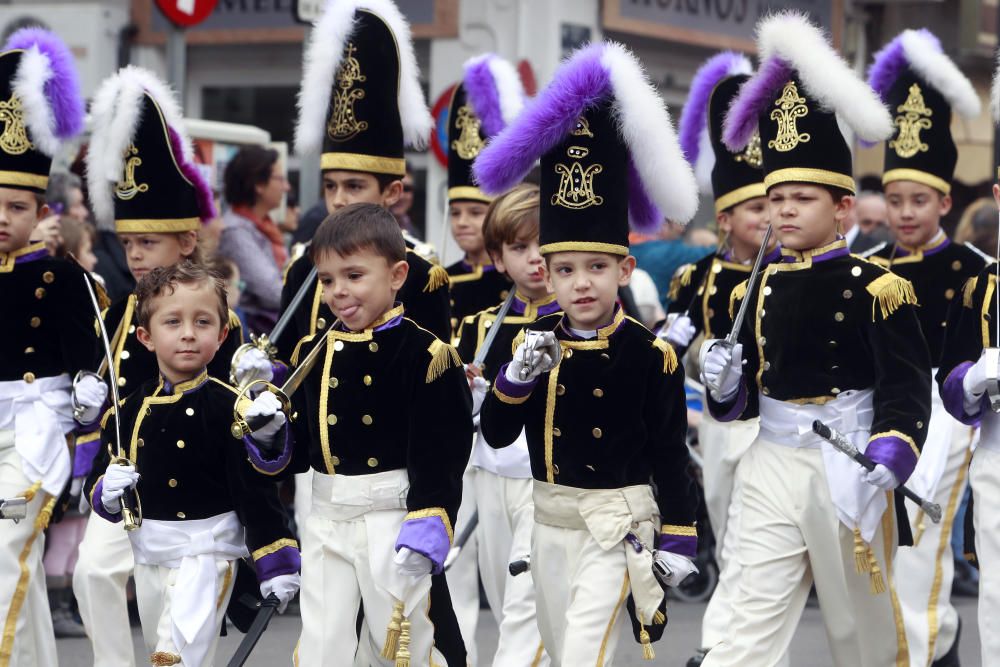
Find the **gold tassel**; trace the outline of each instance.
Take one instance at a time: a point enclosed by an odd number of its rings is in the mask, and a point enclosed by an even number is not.
[[[885,592],[885,582],[873,551],[868,547],[868,556],[870,563],[870,590],[871,594],[876,595]]]
[[[46,502],[35,521],[34,527],[38,531],[45,530],[48,526],[56,504],[57,498],[55,497],[50,497],[50,499]]]
[[[748,285],[748,281],[744,280],[735,287],[730,294],[729,307],[729,313],[730,319],[734,319],[735,315],[735,301],[745,299]]]
[[[381,654],[384,659],[392,659],[396,656],[401,632],[401,625],[403,621],[403,613],[404,605],[402,601],[395,601],[391,618],[387,630],[386,639]]]
[[[162,651],[158,651],[151,654],[150,659],[150,664],[159,667],[168,667],[180,664],[181,662],[181,657],[177,654]]]
[[[423,292],[433,292],[440,288],[449,284],[450,280],[447,271],[439,265],[434,264],[429,270],[427,282],[423,288]]]
[[[654,613],[653,622],[655,624],[664,624],[666,621],[666,616],[662,611],[658,610]]]
[[[907,280],[893,273],[886,273],[868,284],[867,291],[875,298],[872,307],[872,321],[875,322],[875,305],[879,306],[883,320],[889,317],[904,304],[919,305],[912,283]]]
[[[672,301],[677,299],[681,288],[689,286],[691,282],[691,278],[696,267],[695,264],[684,264],[676,270],[669,286],[668,297]]]
[[[973,298],[977,285],[977,276],[968,279],[963,288],[963,306],[970,309],[973,308]]]
[[[653,337],[653,346],[661,351],[664,357],[663,364],[663,372],[666,376],[672,373],[678,368],[678,361],[675,350],[668,342],[658,337]]]
[[[395,667],[410,667],[411,661],[411,656],[409,648],[410,642],[410,622],[404,619],[401,624],[401,630],[399,638],[399,647],[395,657]]]
[[[640,642],[642,646],[643,656],[643,660],[655,660],[655,653],[651,643],[650,635],[643,625],[640,634]]]
[[[41,480],[33,484],[25,491],[20,495],[25,498],[26,502],[30,503],[34,498],[37,493],[41,488]]]
[[[458,367],[462,367],[462,362],[455,348],[439,340],[435,339],[428,348],[431,358],[425,378],[425,383],[429,384],[440,376],[452,366]]]
[[[867,555],[867,545],[863,542],[859,528],[855,528],[854,533],[854,551],[856,572],[860,574],[869,571],[869,561]]]

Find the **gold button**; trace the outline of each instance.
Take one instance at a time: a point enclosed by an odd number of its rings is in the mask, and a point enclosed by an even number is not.
[[[560,470],[558,465],[557,464],[553,464],[553,471],[555,475],[559,475],[560,474]]]
[[[190,407],[185,410],[186,415],[191,416],[195,415],[194,414],[194,411],[192,407],[191,409]]]
[[[564,354],[566,358],[571,358],[573,355],[573,350],[574,349],[570,348],[565,350]]]
[[[363,378],[363,384],[367,386],[371,386],[372,382],[372,377],[369,375],[365,375]]]
[[[317,319],[316,324],[317,330],[322,330],[326,329],[327,323],[325,319],[321,317]]]
[[[763,369],[766,371],[770,370],[771,366],[770,362],[769,361],[765,361],[763,364]]]
[[[593,395],[598,398],[600,398],[604,396],[604,391],[600,388],[595,388],[593,391]]]
[[[145,415],[148,416],[150,416],[152,411],[150,407],[146,407],[145,411]]]
[[[848,289],[843,291],[843,298],[846,299],[850,299],[854,296],[852,290]]]
[[[341,461],[338,456],[333,455],[335,456],[331,456],[331,461],[332,465],[336,466],[340,466]]]
[[[962,264],[960,260],[955,260],[952,264],[951,266],[954,271],[958,271],[962,268]]]
[[[773,289],[769,286],[765,286],[763,290],[764,295],[767,296],[771,294]]]
[[[955,294],[955,290],[951,288],[950,288],[945,291],[945,298],[948,300],[954,299],[953,298]]]
[[[332,414],[328,415],[327,420],[328,425],[332,426],[336,424],[338,420],[337,416],[335,414]]]
[[[841,391],[839,388],[835,387],[834,387],[830,390],[833,395],[837,395],[842,392]]]
[[[592,429],[592,433],[593,437],[599,439],[602,437],[603,433],[601,429],[596,427]]]
[[[762,336],[758,339],[759,346],[765,346],[766,344],[766,337]]]
[[[372,416],[366,414],[362,416],[362,423],[367,426],[367,425],[371,425],[373,422]]]
[[[489,328],[492,326],[493,322],[491,320],[487,320],[483,322],[484,328]]]
[[[25,347],[24,354],[31,354],[35,352],[35,348],[31,346],[30,346],[26,348]]]
[[[509,294],[509,290],[503,290],[500,292],[500,296],[501,300],[506,298]]]
[[[564,395],[566,390],[564,385],[560,384],[558,384],[556,388],[556,393],[559,397],[560,396]]]
[[[857,266],[856,266],[852,268],[851,272],[852,276],[857,277],[861,275],[862,271],[861,267]]]
[[[844,313],[840,312],[836,312],[834,316],[834,319],[838,322],[843,322],[845,318]]]
[[[767,387],[763,387],[762,389],[762,393],[766,396],[768,396],[770,393],[769,389]]]
[[[30,326],[33,328],[37,328],[40,326],[41,322],[41,318],[37,316],[30,318]]]
[[[832,348],[836,348],[838,344],[837,345],[837,341],[833,340],[830,340],[828,343],[829,347]]]
[[[378,351],[379,347],[377,342],[372,341],[373,342],[370,342],[368,348],[369,346],[370,351],[374,353]]]
[[[182,440],[177,440],[176,445],[179,449],[183,449],[186,445],[184,441]]]
[[[713,295],[717,294],[718,290],[718,287],[714,285],[713,285],[709,291],[711,295]]]
[[[377,467],[379,463],[377,458],[372,457],[367,460],[367,465],[372,468],[373,468]]]
[[[699,296],[703,295],[704,291],[704,287],[699,287],[697,291],[697,293]]]
[[[45,283],[49,284],[53,283],[55,278],[54,274],[50,270],[43,273],[42,279]]]
[[[142,447],[144,446],[144,442],[143,438],[138,438],[136,441],[137,448],[138,447]]]
[[[24,374],[23,379],[26,383],[32,383],[35,381],[36,377],[34,373],[29,371]]]
[[[134,333],[136,329],[135,325],[130,325],[128,332],[130,334]]]
[[[123,350],[120,356],[121,359],[128,359],[130,356],[130,352],[127,350]]]
[[[35,296],[37,299],[41,299],[45,297],[46,291],[44,288],[40,287],[35,289]]]
[[[334,342],[333,347],[334,351],[339,351],[343,350],[344,346],[344,342],[342,340],[338,340]]]
[[[759,317],[763,318],[766,314],[766,311],[762,309],[759,314]]]
[[[125,377],[119,377],[117,381],[118,386],[120,387],[124,387],[127,381]]]
[[[333,377],[329,378],[328,383],[330,388],[337,388],[339,384],[339,379],[336,377]]]
[[[924,426],[924,422],[922,421],[918,421],[917,420],[916,425],[918,429],[922,429]]]
[[[708,308],[707,311],[707,315],[709,318],[713,318],[715,314],[715,312],[713,308]]]
[[[555,426],[552,430],[552,432],[554,437],[560,437],[561,435],[561,430]]]
[[[177,487],[178,483],[176,479],[172,478],[168,480],[168,487],[173,488]]]
[[[610,360],[610,356],[606,353],[601,353],[600,358],[605,361],[609,361]]]
[[[183,512],[177,512],[176,514],[177,518],[181,519],[185,519],[186,518],[186,514]]]

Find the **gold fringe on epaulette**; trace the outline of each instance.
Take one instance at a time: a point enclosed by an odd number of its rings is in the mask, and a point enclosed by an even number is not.
[[[455,348],[437,339],[435,339],[428,348],[431,358],[427,371],[425,379],[425,383],[429,384],[438,378],[448,369],[453,366],[462,367],[462,362]]]
[[[238,315],[232,310],[229,310],[228,325],[230,329],[230,333],[238,329],[241,329],[242,325]]]
[[[733,289],[730,295],[728,312],[731,320],[735,318],[735,305],[736,301],[745,298],[746,296],[748,285],[748,281],[744,280]]]
[[[685,264],[678,268],[671,280],[668,293],[668,297],[672,301],[677,299],[681,288],[686,287],[690,285],[693,273],[696,268],[694,264]]]
[[[663,373],[666,375],[673,373],[678,367],[678,361],[675,350],[668,342],[658,337],[654,337],[652,342],[653,346],[661,351],[664,359],[663,364]]]
[[[94,280],[93,283],[100,311],[106,311],[112,303],[105,287],[98,281]]]
[[[512,343],[511,352],[512,356],[514,354],[521,343],[523,343],[526,338],[526,329],[521,329],[516,335]]]
[[[433,292],[440,288],[449,284],[449,277],[447,271],[439,265],[432,265],[429,270],[427,282],[423,288],[423,292]]]
[[[973,309],[973,297],[978,281],[978,277],[974,276],[967,280],[963,288],[963,306],[966,308]]]
[[[410,629],[411,625],[409,620],[405,619],[400,623],[401,629],[398,644],[398,649],[395,655],[395,667],[411,667],[411,654],[409,649],[411,636]]]
[[[666,623],[666,618],[665,614],[661,611],[657,610],[654,615],[653,619],[653,623],[659,625]]]
[[[885,582],[883,577],[875,555],[869,545],[868,551],[870,574],[870,591],[872,595],[877,595],[885,592]]]
[[[886,319],[903,305],[907,304],[917,306],[918,302],[912,283],[905,279],[893,273],[886,273],[868,284],[866,289],[874,298],[872,309],[872,321],[875,322],[875,306],[878,305],[881,311],[882,320]]]
[[[403,618],[404,602],[395,600],[390,621],[387,627],[386,639],[381,654],[384,659],[394,659],[397,654]]]
[[[854,552],[856,572],[860,574],[869,571],[868,547],[863,541],[859,528],[854,528]]]

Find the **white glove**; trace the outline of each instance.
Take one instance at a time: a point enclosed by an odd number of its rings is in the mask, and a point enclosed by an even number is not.
[[[235,377],[238,385],[242,387],[247,385],[254,380],[264,380],[270,382],[273,378],[273,368],[271,362],[265,353],[259,349],[252,348],[247,350],[241,355],[235,371]]]
[[[95,375],[88,374],[83,376],[74,384],[72,400],[74,405],[84,409],[80,413],[79,421],[85,425],[94,422],[99,416],[108,394],[108,386]]]
[[[489,384],[482,376],[477,376],[472,379],[471,390],[473,403],[472,412],[474,416],[479,414],[483,403],[488,392]]]
[[[883,464],[877,464],[873,470],[864,472],[863,477],[864,481],[885,491],[893,490],[899,486],[899,480],[893,472]]]
[[[77,497],[81,494],[83,486],[84,478],[82,477],[74,477],[71,481],[69,492],[70,497]]]
[[[397,571],[401,574],[417,578],[431,574],[433,567],[432,561],[425,556],[406,547],[401,547],[395,555],[393,561],[397,567]]]
[[[293,574],[288,574],[278,575],[260,583],[260,590],[263,597],[267,598],[272,592],[279,600],[278,613],[284,613],[289,601],[293,598],[300,588],[301,581],[300,574],[297,573]]]
[[[281,410],[281,404],[275,395],[268,391],[264,391],[255,399],[245,414],[245,419],[259,416],[271,418],[267,423],[251,433],[251,437],[259,443],[265,445],[269,445],[286,421],[286,416]]]
[[[561,357],[561,348],[555,334],[550,331],[541,332],[537,331],[528,331],[524,340],[515,351],[513,358],[507,366],[505,375],[509,381],[522,384],[535,380],[542,374],[549,371],[557,365]],[[521,377],[522,369],[526,369],[525,378]]]
[[[987,389],[987,377],[988,373],[987,362],[987,357],[985,352],[973,366],[971,366],[963,379],[964,407],[967,414],[975,414],[979,409],[979,404],[983,395]]]
[[[658,576],[659,581],[666,586],[675,587],[679,585],[691,574],[699,571],[692,560],[684,556],[667,551],[661,551],[659,550],[654,552],[654,560],[664,566],[669,573],[665,576]]]
[[[736,396],[742,376],[742,344],[735,344],[732,348],[715,341],[704,355],[701,366],[702,370],[701,376],[703,384],[708,387],[712,398],[719,402],[724,403]],[[723,376],[723,369],[728,367],[728,372]]]
[[[666,330],[661,332],[661,337],[666,339],[670,343],[676,347],[688,347],[696,334],[696,329],[689,316],[679,315],[669,319]]]
[[[100,500],[106,510],[113,515],[121,511],[121,498],[126,489],[134,487],[140,479],[140,475],[136,471],[134,465],[128,465],[110,464],[103,477],[102,488]]]

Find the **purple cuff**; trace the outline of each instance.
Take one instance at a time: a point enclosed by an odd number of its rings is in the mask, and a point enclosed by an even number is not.
[[[693,559],[697,556],[697,536],[693,527],[683,531],[684,535],[676,532],[672,532],[671,528],[683,529],[685,527],[669,527],[665,526],[662,533],[658,536],[657,545],[657,550],[667,551]]]
[[[287,365],[280,361],[274,360],[271,364],[273,377],[272,375],[271,383],[279,387],[283,386],[289,373],[289,370]]]
[[[506,377],[506,372],[509,362],[502,366],[494,382],[495,391],[499,392],[503,396],[511,399],[520,400],[524,400],[531,394],[538,381],[537,377],[525,383],[513,382]]]
[[[283,471],[290,461],[293,449],[291,429],[286,421],[276,436],[283,438],[283,446],[278,456],[272,459],[266,458],[255,440],[250,435],[244,436],[243,441],[251,463],[255,470],[266,475],[275,475]]]
[[[437,515],[406,519],[400,529],[395,546],[396,551],[404,547],[421,554],[433,562],[433,574],[440,574],[443,570],[444,562],[450,550],[451,544],[451,535],[443,519]]]
[[[98,438],[92,440],[77,444],[74,451],[74,457],[72,477],[76,478],[81,477],[87,477],[90,473],[92,469],[94,460],[100,449],[101,442]]]
[[[295,546],[284,546],[278,550],[263,556],[253,562],[259,583],[281,575],[298,573],[301,568],[301,557],[300,550]]]
[[[900,484],[905,483],[912,473],[917,463],[917,455],[909,441],[895,435],[880,435],[869,441],[865,454],[876,463],[884,465],[894,473]]]
[[[983,396],[976,414],[970,415],[965,412],[965,402],[964,379],[969,370],[975,364],[968,360],[955,367],[948,375],[940,387],[940,394],[945,408],[949,414],[962,423],[971,426],[979,426],[983,413],[985,395]]]
[[[739,418],[746,408],[748,400],[748,392],[745,382],[741,379],[736,397],[732,400],[732,404],[716,402],[709,395],[709,409],[711,414],[717,421],[724,422],[733,421]]]
[[[113,523],[119,523],[122,519],[122,515],[120,511],[113,514],[107,511],[101,500],[103,485],[103,475],[94,486],[90,496],[90,500],[93,511],[103,518]]]

